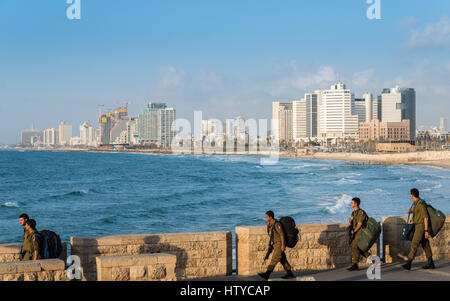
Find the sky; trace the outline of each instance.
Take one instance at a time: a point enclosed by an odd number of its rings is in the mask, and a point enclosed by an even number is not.
[[[0,0],[0,145],[20,142],[20,132],[33,126],[37,129],[56,128],[62,120],[71,123],[77,136],[81,124],[88,119],[97,124],[99,103],[105,105],[104,110],[114,108],[128,101],[130,114],[138,115],[149,101],[166,102],[177,110],[177,118],[193,119],[194,110],[202,110],[204,119],[215,118],[223,120],[240,116],[248,118],[271,118],[271,101],[288,101],[300,99],[305,93],[328,87],[339,79],[359,97],[367,91],[379,96],[381,89],[397,85],[415,88],[417,95],[417,125],[439,125],[439,117],[450,118],[450,0],[381,0],[381,19],[369,19],[366,14],[372,0],[279,0],[81,0],[81,19],[69,20],[65,12],[70,5],[64,0]]]

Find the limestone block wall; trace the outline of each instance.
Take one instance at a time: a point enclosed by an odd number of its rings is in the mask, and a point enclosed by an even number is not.
[[[11,262],[15,262],[20,261],[20,255],[21,249],[23,244],[19,243],[16,243],[12,244],[0,244],[0,263]],[[61,260],[66,261],[67,253],[67,243],[63,242],[62,241],[62,245],[63,249],[60,258]]]
[[[50,259],[46,260],[32,261],[12,262],[0,263],[0,281],[68,281],[67,275],[65,270],[65,262],[59,259]]]
[[[166,253],[176,255],[176,266],[175,271],[178,280],[215,276],[230,275],[232,272],[232,234],[228,231],[220,232],[190,233],[165,234],[129,235],[98,237],[71,237],[71,254],[79,256],[83,270],[84,278],[90,281],[97,280],[97,275],[96,258],[100,256],[110,256],[133,255],[153,253]]]
[[[387,263],[396,262],[406,260],[410,250],[411,242],[402,240],[401,235],[402,228],[406,221],[408,216],[403,216],[401,217],[383,217],[383,254],[385,254],[385,259]],[[430,240],[433,255],[433,259],[437,260],[440,259],[450,259],[450,216],[446,215],[446,223],[437,236]],[[425,255],[421,246],[419,246],[415,261],[426,261]]]
[[[286,255],[289,262],[292,266],[294,270],[322,270],[351,265],[351,248],[348,243],[348,235],[346,230],[348,223],[344,224],[321,224],[299,225],[297,227],[299,231],[299,241],[294,249],[287,248]],[[238,275],[251,275],[265,271],[270,261],[271,257],[263,264],[264,257],[267,251],[269,241],[269,237],[265,226],[260,227],[236,227],[237,265],[237,271]],[[370,250],[371,254],[375,255],[379,255],[379,243],[376,243]],[[279,263],[274,271],[282,271],[283,267]],[[361,265],[367,265],[364,260]]]
[[[97,276],[97,281],[176,281],[175,269],[176,267],[176,255],[161,253],[154,254],[131,255],[121,256],[102,256],[96,258]]]

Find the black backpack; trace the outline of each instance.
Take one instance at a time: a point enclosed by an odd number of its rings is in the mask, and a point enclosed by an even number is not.
[[[285,245],[290,248],[294,248],[298,241],[298,234],[299,232],[296,226],[296,224],[293,218],[291,217],[281,217],[279,221],[279,222],[282,226],[284,234],[285,241]]]
[[[40,232],[43,242],[43,251],[44,259],[48,259],[57,258],[61,255],[62,250],[62,246],[60,236],[54,232],[53,232],[49,230],[44,230]]]

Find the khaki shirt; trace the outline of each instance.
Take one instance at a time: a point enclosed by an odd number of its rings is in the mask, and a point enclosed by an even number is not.
[[[362,223],[363,224],[366,217],[366,215],[364,211],[360,209],[353,211],[351,216],[353,217],[352,224],[353,230],[357,228],[358,223]]]
[[[23,236],[24,240],[23,245],[23,251],[26,252],[31,250],[32,239],[31,235],[28,231],[24,230],[24,234]]]
[[[37,260],[39,260],[43,258],[43,243],[42,236],[36,233],[34,233],[30,235],[31,239],[31,250],[30,248],[31,259],[33,259],[34,253],[36,250],[38,253]]]
[[[281,239],[282,235],[284,238],[284,233],[280,222],[276,221],[270,228],[269,226],[269,233],[270,233],[273,244],[281,244]]]
[[[424,224],[424,218],[428,218],[428,214],[424,203],[423,203],[421,199],[417,200],[419,201],[414,201],[413,212],[413,223],[416,224]]]

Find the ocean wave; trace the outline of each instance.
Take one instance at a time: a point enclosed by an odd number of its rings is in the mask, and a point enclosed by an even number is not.
[[[1,207],[14,208],[18,208],[19,206],[17,202],[6,202],[2,204],[1,203]]]
[[[387,191],[380,188],[376,188],[376,189],[369,191],[369,193],[378,194],[386,194],[391,195],[392,193]]]
[[[351,202],[351,198],[349,195],[343,194],[335,198],[336,200],[335,204],[331,206],[327,206],[324,208],[326,212],[327,212],[334,215],[334,214],[341,213],[345,212],[346,210],[349,206]]]
[[[363,182],[356,180],[349,179],[343,178],[339,179],[341,180],[335,181],[332,183],[336,183],[340,185],[349,184],[353,185],[357,184],[361,184]]]

